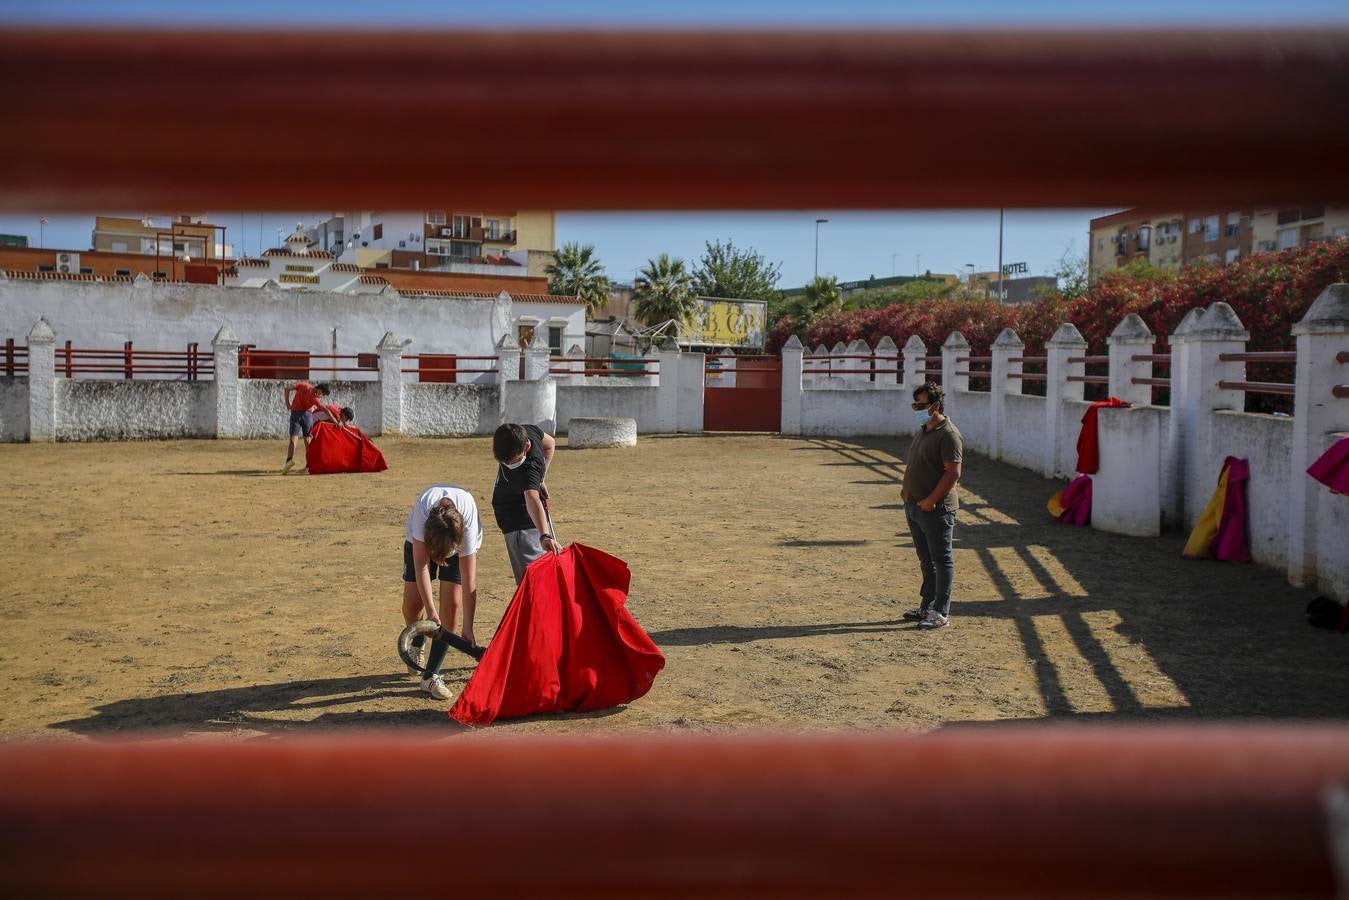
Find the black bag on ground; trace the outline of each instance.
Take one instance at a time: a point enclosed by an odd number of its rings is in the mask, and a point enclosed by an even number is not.
[[[1346,611],[1345,605],[1325,596],[1318,596],[1308,603],[1306,611],[1309,622],[1312,626],[1342,632],[1349,626],[1349,615]]]

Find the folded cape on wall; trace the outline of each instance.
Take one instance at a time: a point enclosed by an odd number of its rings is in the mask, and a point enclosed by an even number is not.
[[[1349,437],[1340,439],[1309,467],[1307,474],[1334,490],[1343,493],[1349,494]]]
[[[498,718],[605,709],[635,700],[648,692],[665,662],[662,655],[625,606],[631,573],[623,560],[575,543],[558,555],[547,554],[529,566],[485,654],[448,715],[466,725],[486,725]]]
[[[1076,466],[1076,472],[1088,474],[1096,473],[1099,469],[1099,447],[1097,421],[1099,410],[1103,408],[1130,408],[1131,404],[1112,396],[1105,400],[1092,403],[1082,418],[1082,427],[1079,434],[1077,445],[1078,458]]]
[[[1049,512],[1063,524],[1080,526],[1089,524],[1092,500],[1092,478],[1088,475],[1079,475],[1062,490],[1052,496],[1047,505]]]
[[[1228,456],[1224,461],[1216,489],[1195,526],[1183,551],[1183,557],[1190,559],[1210,559],[1246,562],[1251,560],[1246,533],[1246,484],[1249,478],[1249,466],[1247,460]]]
[[[381,452],[360,429],[349,426],[342,428],[327,422],[318,422],[312,429],[310,443],[306,450],[306,464],[311,475],[323,474],[385,471],[388,467]]]

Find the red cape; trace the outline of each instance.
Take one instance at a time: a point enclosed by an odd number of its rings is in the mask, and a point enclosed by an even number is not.
[[[623,560],[577,543],[556,556],[549,554],[529,566],[485,654],[448,715],[465,725],[486,725],[497,719],[552,713],[600,710],[626,703],[646,695],[664,664],[664,657],[625,606],[631,573]]]
[[[341,429],[329,422],[320,422],[315,424],[311,432],[311,440],[306,452],[306,464],[311,475],[322,474],[385,471],[388,467],[383,455],[362,431],[351,426]]]
[[[1097,417],[1099,409],[1106,407],[1121,407],[1128,408],[1132,405],[1115,397],[1109,397],[1106,401],[1093,402],[1082,418],[1082,425],[1077,444],[1078,458],[1076,468],[1077,473],[1094,474],[1099,470],[1099,450],[1097,426]]]

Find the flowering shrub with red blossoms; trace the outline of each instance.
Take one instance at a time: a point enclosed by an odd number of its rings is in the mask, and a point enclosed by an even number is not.
[[[873,347],[883,336],[890,336],[901,348],[910,335],[918,335],[934,354],[952,331],[960,331],[976,353],[984,354],[1003,328],[1012,327],[1026,344],[1027,355],[1041,355],[1046,342],[1063,322],[1072,322],[1089,342],[1091,353],[1104,354],[1108,335],[1128,313],[1137,313],[1159,339],[1158,348],[1165,348],[1165,339],[1190,309],[1225,300],[1251,333],[1250,351],[1292,349],[1291,329],[1327,285],[1349,280],[1349,240],[1335,240],[1273,253],[1252,255],[1220,269],[1199,264],[1178,270],[1119,271],[1103,275],[1085,294],[1070,300],[1055,295],[1017,306],[1004,306],[991,300],[935,300],[898,304],[881,309],[825,310],[803,329],[790,316],[779,321],[770,332],[767,351],[776,353],[791,334],[798,334],[807,348],[861,339]]]

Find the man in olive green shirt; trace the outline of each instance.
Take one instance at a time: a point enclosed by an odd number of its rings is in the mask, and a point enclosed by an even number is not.
[[[941,386],[929,381],[914,390],[912,408],[920,426],[908,452],[902,490],[906,517],[922,571],[921,602],[919,608],[903,613],[905,620],[916,621],[921,629],[938,629],[949,625],[951,590],[954,573],[952,542],[956,511],[959,505],[956,485],[962,472],[963,438],[954,424],[944,413],[944,395]]]

